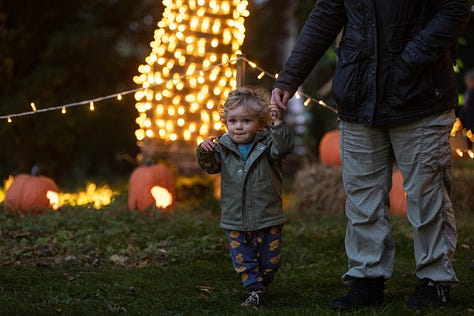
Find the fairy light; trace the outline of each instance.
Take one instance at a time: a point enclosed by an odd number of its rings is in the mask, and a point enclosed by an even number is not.
[[[253,62],[249,61],[248,60],[248,64],[253,68],[256,68],[257,66],[257,64]]]
[[[263,71],[261,72],[260,73],[257,77],[258,79],[262,79],[265,75],[265,72]]]
[[[450,136],[455,137],[457,132],[462,130],[462,124],[460,119],[458,118],[457,117],[454,123],[450,132]]]
[[[95,102],[91,101],[89,103],[89,107],[90,111],[94,111],[95,108],[94,103]]]
[[[229,59],[229,56],[223,56],[223,62],[211,65],[206,69],[197,69],[195,63],[190,65],[187,72],[178,78],[172,79],[165,81],[161,79],[159,73],[155,73],[155,89],[171,80],[176,83],[176,89],[180,90],[186,88],[182,82],[176,79],[184,80],[189,84],[191,88],[196,88],[198,83],[202,84],[206,82],[205,75],[213,70],[217,68],[225,68],[223,72],[225,77],[235,81],[236,70],[233,66],[239,61],[246,63],[259,71],[272,79],[276,79],[276,76],[260,67],[255,63],[242,56]],[[10,124],[13,117],[20,117],[39,113],[60,110],[62,114],[66,114],[68,108],[86,105],[90,106],[91,101],[94,103],[115,98],[120,100],[123,99],[123,95],[134,94],[137,100],[145,99],[149,95],[153,98],[153,94],[148,94],[149,83],[144,83],[142,87],[119,92],[111,95],[106,95],[89,100],[85,100],[47,108],[43,108],[29,111],[4,115],[0,116],[0,120],[6,119]],[[309,98],[314,102],[336,113],[336,109],[329,106],[322,100],[317,100],[306,94],[298,90],[295,94],[296,99],[302,97]],[[144,102],[137,102],[135,107],[140,107],[139,113],[144,113],[152,109],[151,104]],[[163,97],[159,90],[154,95],[155,101],[161,101]],[[193,104],[190,110],[194,113],[199,109],[199,105],[192,100]],[[184,105],[178,107],[180,116],[184,116],[186,112]],[[208,102],[205,106],[210,110],[214,109],[216,103]],[[467,131],[466,136],[472,140],[474,138],[471,131]],[[135,135],[143,135],[144,131],[138,131]],[[191,138],[186,131],[187,141]],[[226,80],[219,80],[219,85],[222,82],[226,83]],[[215,126],[222,126],[219,121]],[[157,60],[150,57],[149,60]],[[213,107],[208,105],[213,103]],[[138,119],[136,121],[144,121]],[[457,128],[453,128],[453,132]],[[216,128],[214,130],[221,130]]]
[[[30,105],[34,113],[35,112],[37,111],[36,104],[35,106],[34,102],[30,102],[32,103]]]
[[[462,148],[455,148],[454,146],[459,145],[455,142],[450,144],[453,146],[453,152],[456,153],[457,157],[462,158],[466,157],[467,158],[474,159],[474,154],[472,150],[468,148],[466,150],[466,145],[468,144],[464,141],[464,137],[467,137],[471,142],[474,141],[474,139],[472,131],[464,128],[460,119],[461,118],[456,118],[455,122],[454,123],[450,132],[450,136],[453,138],[458,137],[462,137],[464,145],[461,145]]]
[[[245,35],[244,19],[249,15],[247,0],[230,0],[218,1],[214,0],[180,1],[163,0],[164,10],[153,40],[150,44],[151,52],[145,59],[145,64],[138,66],[138,74],[132,78],[136,84],[148,89],[148,93],[135,93],[136,108],[138,112],[138,129],[135,134],[140,148],[151,142],[163,144],[176,141],[195,142],[221,132],[223,128],[222,124],[217,124],[212,113],[225,99],[230,91],[237,87],[237,72],[233,64],[237,60]],[[213,120],[202,122],[201,115],[205,111]],[[157,84],[157,77],[165,86]],[[190,128],[194,125],[200,125],[199,129]],[[167,123],[162,127],[162,121]],[[150,106],[143,106],[147,102]]]
[[[142,87],[119,92],[112,94],[81,101],[47,108],[43,108],[25,112],[8,114],[0,116],[0,120],[6,119],[8,123],[11,123],[13,117],[20,117],[39,113],[59,110],[62,114],[66,114],[68,108],[86,105],[89,106],[98,102],[115,98],[119,100],[123,99],[123,95],[134,94],[137,100],[144,100],[150,96],[157,101],[163,100],[163,96],[158,89],[171,80],[174,82],[177,88],[185,81],[192,88],[197,88],[197,83],[202,84],[206,81],[206,74],[217,68],[223,68],[222,72],[225,77],[235,81],[235,77],[236,71],[234,66],[239,61],[247,63],[253,69],[259,70],[259,76],[263,73],[274,80],[277,76],[269,72],[262,68],[254,62],[240,55],[236,57],[231,58],[227,55],[223,56],[223,62],[210,65],[208,69],[199,69],[194,62],[188,67],[188,71],[173,79],[163,80],[159,73],[155,73],[155,82],[154,86],[157,90],[154,95],[148,92],[149,83],[144,83]],[[186,112],[196,113],[200,109],[200,105],[196,101],[195,95],[188,95],[194,97],[188,100],[188,96],[186,96],[186,100],[193,104],[186,110],[184,103],[177,106],[179,117],[176,124],[182,127],[189,124],[189,128],[183,132],[184,138],[187,142],[191,140],[196,131],[193,127],[197,123],[185,123]],[[144,114],[136,119],[137,124],[141,126],[147,120],[146,112],[152,110],[152,105],[148,102],[137,102],[135,107],[140,108],[139,112]],[[303,97],[308,98],[313,102],[322,106],[337,114],[337,110],[329,106],[323,100],[317,100],[301,91],[297,91],[294,98],[299,98]],[[219,103],[216,101],[211,100],[203,105],[210,111],[214,111]],[[224,128],[218,116],[213,119],[214,130],[220,130]],[[146,130],[137,130],[135,134],[138,141],[145,139]],[[463,128],[460,121],[454,124],[451,134]],[[155,55],[152,55],[146,58],[157,62],[165,58],[158,59]],[[467,137],[474,141],[473,136],[471,131],[465,131]],[[163,109],[160,113],[164,113],[164,107],[161,103],[159,106]],[[222,82],[226,83],[226,80],[219,80],[219,86]],[[190,87],[184,86],[179,89],[185,89]]]
[[[150,85],[147,80],[141,87],[119,92],[113,94],[67,104],[46,108],[38,109],[35,105],[36,111],[29,111],[4,115],[0,116],[0,120],[6,119],[10,124],[13,117],[20,117],[39,113],[59,110],[62,114],[66,114],[68,108],[87,105],[91,108],[91,102],[94,108],[96,103],[102,101],[112,99],[123,100],[123,95],[134,94],[136,100],[141,100],[145,102],[137,102],[136,106],[141,114],[136,120],[138,125],[142,125],[145,121],[149,120],[145,113],[153,109],[152,104],[144,101],[150,98],[160,102],[164,99],[163,94],[159,91],[171,80],[171,89],[174,85],[178,91],[188,88],[196,89],[198,85],[206,83],[206,74],[213,72],[216,68],[218,73],[222,73],[224,77],[230,79],[235,86],[235,80],[236,70],[234,66],[239,62],[245,62],[253,69],[260,70],[259,75],[263,74],[275,80],[277,76],[269,72],[262,68],[254,62],[240,55],[230,58],[229,55],[222,55],[222,62],[211,64],[205,69],[200,69],[196,67],[196,63],[191,63],[185,73],[181,74],[174,74],[174,78],[163,80],[160,73],[155,73],[155,82],[153,86],[156,90],[154,95],[149,90]],[[186,109],[183,102],[176,104],[173,101],[173,106],[177,106],[179,117],[176,122],[180,126],[185,126]],[[329,106],[322,100],[317,100],[301,91],[297,91],[294,97],[299,98],[303,97],[308,98],[313,102],[322,106],[336,113],[336,109]],[[188,108],[188,112],[196,113],[201,107],[196,101],[196,96],[189,94],[182,98],[192,105]],[[202,106],[213,112],[217,107],[219,100],[210,99]],[[195,134],[196,130],[190,127],[196,124],[193,122],[188,129],[183,132],[186,142],[192,139],[190,133]],[[218,116],[214,116],[214,130],[220,130],[224,128]],[[144,140],[146,131],[142,130],[136,130],[137,140]],[[208,84],[205,89],[200,90],[199,94],[205,96],[211,92]],[[227,82],[224,78],[218,79],[218,85],[225,87]],[[146,59],[158,62],[164,58],[158,59],[155,55],[151,55]],[[467,131],[466,136],[472,140],[474,138],[471,131]],[[164,113],[164,105],[160,103],[157,108],[162,108],[159,114]],[[146,81],[146,75],[141,74],[139,79]],[[140,69],[145,69],[150,68],[149,65],[141,65]],[[198,101],[202,102],[206,97],[201,97]],[[456,126],[460,124],[454,125],[452,132],[456,130]],[[165,92],[169,96],[169,91]],[[205,90],[207,93],[201,93]],[[189,85],[185,87],[185,83]]]

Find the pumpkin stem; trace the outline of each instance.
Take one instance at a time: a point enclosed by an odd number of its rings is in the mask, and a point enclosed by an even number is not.
[[[144,166],[152,166],[154,164],[153,159],[150,158],[146,158],[143,163]]]
[[[36,164],[34,164],[31,170],[31,175],[34,176],[39,176],[40,172],[40,169],[38,165]]]

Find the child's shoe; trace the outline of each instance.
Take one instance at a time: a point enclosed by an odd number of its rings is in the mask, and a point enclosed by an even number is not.
[[[263,290],[259,290],[261,291],[251,291],[249,296],[245,301],[241,303],[241,306],[254,307],[258,307],[262,305],[264,301],[266,296],[266,292]]]

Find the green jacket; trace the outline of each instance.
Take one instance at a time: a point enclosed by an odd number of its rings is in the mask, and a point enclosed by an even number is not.
[[[196,149],[197,160],[201,168],[210,174],[221,173],[221,227],[228,230],[253,231],[280,224],[285,222],[282,206],[282,163],[284,159],[291,151],[293,147],[293,136],[287,124],[283,123],[258,132],[246,159],[243,158],[238,149],[227,133],[222,135],[218,140],[214,151],[210,152],[201,151],[200,146]]]

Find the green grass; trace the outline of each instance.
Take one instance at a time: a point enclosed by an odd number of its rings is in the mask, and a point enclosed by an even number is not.
[[[346,267],[346,259],[343,245],[345,222],[343,214],[335,216],[299,216],[289,211],[288,216],[289,221],[284,230],[283,264],[270,291],[270,302],[259,310],[239,307],[246,293],[231,265],[224,232],[218,227],[219,215],[217,202],[211,199],[178,205],[175,213],[168,217],[159,213],[145,216],[126,210],[125,196],[120,196],[113,204],[99,211],[83,207],[64,207],[58,212],[52,212],[39,216],[12,216],[0,211],[0,315],[258,315],[338,315],[329,308],[329,302],[334,296],[344,294],[347,289],[339,280]],[[455,267],[461,283],[452,293],[452,303],[445,309],[416,312],[405,307],[408,296],[412,294],[417,280],[413,274],[414,264],[410,227],[404,218],[396,217],[392,220],[397,248],[394,275],[389,281],[387,304],[383,307],[363,309],[350,314],[359,315],[472,315],[474,306],[474,271],[469,270],[469,264],[474,258],[474,214],[458,214],[459,239]]]

